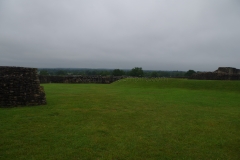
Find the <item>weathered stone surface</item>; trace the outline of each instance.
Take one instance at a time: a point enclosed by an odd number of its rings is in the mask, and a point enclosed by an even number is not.
[[[240,69],[233,68],[231,67],[219,67],[218,70],[214,71],[216,73],[220,73],[233,74],[240,74]]]
[[[95,83],[108,84],[121,79],[124,78],[123,76],[115,77],[96,76],[42,76],[40,75],[39,77],[40,83]]]
[[[195,74],[188,78],[191,79],[208,80],[240,80],[240,70],[235,68],[229,67],[219,67],[218,70],[217,70],[213,72],[203,72],[197,73]]]
[[[46,100],[44,90],[42,86],[40,86],[40,84],[37,73],[37,69],[33,68],[14,67],[0,66],[0,107],[24,106],[27,105],[39,105],[46,104]]]

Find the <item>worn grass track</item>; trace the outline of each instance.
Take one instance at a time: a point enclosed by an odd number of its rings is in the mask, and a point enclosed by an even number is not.
[[[124,79],[109,85],[91,84],[44,84],[48,105],[44,106],[14,108],[8,109],[0,109],[0,159],[118,159],[234,159],[240,159],[240,81],[205,81],[170,79],[146,79]]]

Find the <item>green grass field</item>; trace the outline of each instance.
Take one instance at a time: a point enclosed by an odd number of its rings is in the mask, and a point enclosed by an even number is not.
[[[124,79],[109,85],[97,84],[44,84],[48,104],[43,106],[7,108],[0,108],[0,159],[20,159],[33,160],[48,159],[52,160],[69,159],[93,160],[98,159],[111,159],[115,160],[124,159],[133,159],[137,160],[144,159],[205,159],[240,160],[240,81],[209,81],[178,79],[146,79]]]

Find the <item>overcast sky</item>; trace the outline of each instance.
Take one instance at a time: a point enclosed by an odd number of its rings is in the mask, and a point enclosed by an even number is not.
[[[240,0],[0,0],[0,66],[15,66],[44,68],[54,68],[58,67],[65,68],[111,68],[130,69],[134,67],[141,67],[145,70],[149,69],[158,70],[180,70],[185,71],[191,69],[198,71],[215,71],[219,66],[224,66],[240,68]]]

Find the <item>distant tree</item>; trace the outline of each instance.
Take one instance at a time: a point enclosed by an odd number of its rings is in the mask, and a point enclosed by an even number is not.
[[[98,71],[96,70],[87,70],[85,71],[86,75],[91,76],[93,76],[98,75]]]
[[[56,73],[56,75],[67,75],[67,72],[63,70],[58,70]]]
[[[156,72],[152,72],[151,75],[151,77],[158,77],[158,73]]]
[[[110,72],[105,70],[103,71],[101,71],[97,74],[102,76],[106,76],[110,75]]]
[[[188,70],[185,74],[185,76],[189,77],[190,76],[191,76],[196,73],[194,70]]]
[[[133,68],[130,72],[130,76],[137,77],[143,77],[144,75],[144,73],[141,67],[137,67]]]
[[[128,71],[125,71],[125,75],[128,76],[130,76],[130,70],[126,70]]]
[[[170,73],[172,72],[165,71],[161,71],[158,73],[160,77],[170,77],[171,76]]]
[[[125,72],[122,70],[118,69],[114,69],[112,73],[113,76],[121,76],[125,75]]]
[[[48,71],[46,70],[41,70],[39,74],[42,75],[49,75]]]
[[[151,77],[152,71],[143,71],[144,73],[144,77]]]

